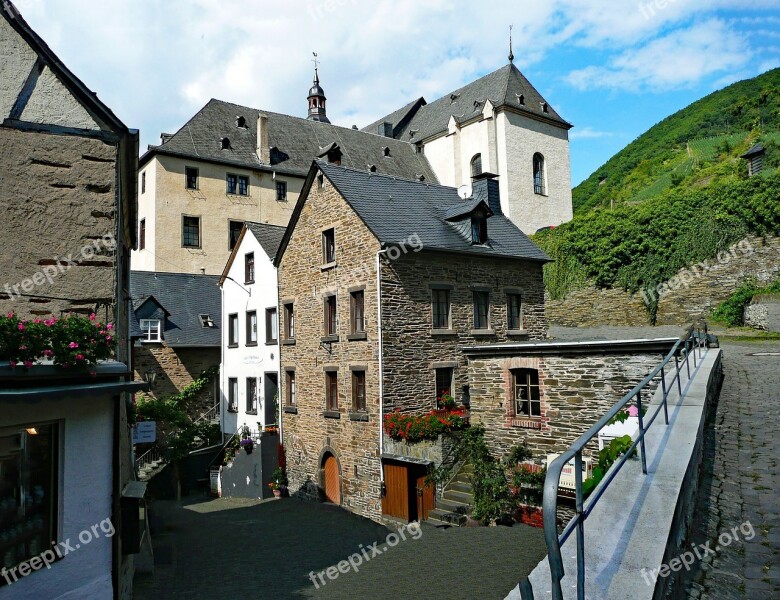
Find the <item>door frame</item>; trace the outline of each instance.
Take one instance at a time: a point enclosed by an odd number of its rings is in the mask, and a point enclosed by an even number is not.
[[[342,467],[338,455],[334,449],[329,446],[325,446],[320,452],[318,460],[318,490],[321,502],[330,502],[325,493],[325,462],[329,454],[335,459],[338,471],[338,480],[340,505],[343,505],[344,500],[343,487]]]

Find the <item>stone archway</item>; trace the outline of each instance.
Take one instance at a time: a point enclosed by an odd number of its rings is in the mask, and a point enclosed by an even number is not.
[[[341,483],[341,469],[340,464],[334,453],[328,449],[322,452],[320,463],[320,487],[324,494],[324,500],[339,505],[342,503]]]

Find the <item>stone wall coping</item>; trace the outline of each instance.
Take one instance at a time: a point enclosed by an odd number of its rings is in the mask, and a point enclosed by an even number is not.
[[[659,338],[655,339],[611,340],[584,341],[574,342],[537,342],[490,344],[475,346],[460,347],[461,351],[469,356],[549,355],[578,354],[598,354],[642,352],[669,352],[679,338]]]

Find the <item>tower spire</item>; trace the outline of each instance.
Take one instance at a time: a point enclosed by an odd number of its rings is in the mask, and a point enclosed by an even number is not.
[[[330,123],[326,115],[326,99],[324,91],[320,85],[318,73],[318,66],[319,62],[317,53],[313,51],[313,57],[312,61],[315,67],[313,84],[309,91],[308,99],[308,119],[321,122]]]
[[[512,30],[513,26],[511,24],[509,27],[509,53],[508,57],[510,64],[513,63],[514,57],[512,46]]]

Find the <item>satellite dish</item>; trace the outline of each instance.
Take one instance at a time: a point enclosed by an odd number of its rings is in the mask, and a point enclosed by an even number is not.
[[[458,187],[458,195],[464,199],[465,199],[469,196],[470,187],[468,184],[464,184]]]

